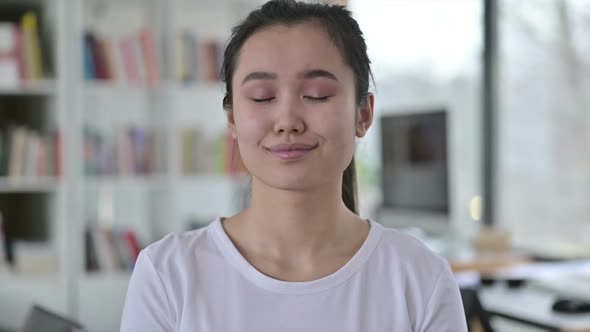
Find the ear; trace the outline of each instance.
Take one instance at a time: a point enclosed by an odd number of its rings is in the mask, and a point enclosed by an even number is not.
[[[370,127],[373,121],[374,111],[374,94],[369,92],[367,96],[366,102],[359,108],[359,113],[357,119],[356,136],[360,138],[360,137],[364,137],[367,131]]]
[[[233,139],[237,139],[237,135],[235,125],[233,110],[228,110],[227,113],[227,119],[228,127],[232,136]]]

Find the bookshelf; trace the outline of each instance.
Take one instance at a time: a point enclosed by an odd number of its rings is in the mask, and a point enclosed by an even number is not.
[[[217,216],[233,214],[243,207],[247,181],[228,170],[225,114],[222,109],[223,86],[213,77],[219,68],[220,54],[232,25],[263,0],[253,0],[144,0],[105,1],[101,0],[0,0],[0,72],[13,75],[0,75],[0,209],[2,215],[2,232],[12,238],[15,259],[21,262],[18,269],[0,263],[0,326],[19,329],[32,303],[39,303],[54,311],[81,321],[91,331],[117,330],[131,269],[130,245],[124,234],[133,234],[139,245],[144,246],[171,232],[202,226]],[[126,255],[125,267],[115,264],[109,269],[87,269],[87,230],[93,230],[101,238],[114,238],[115,255]],[[209,147],[190,147],[192,155],[214,161],[206,168],[182,169],[185,156],[181,134],[183,130],[198,132],[208,139]],[[29,60],[13,46],[7,47],[2,32],[25,29],[38,39],[38,60]],[[13,144],[18,139],[22,150],[14,172],[10,172]],[[51,264],[35,264],[42,258]],[[20,67],[30,66],[23,75]]]
[[[65,27],[63,18],[64,0],[38,1],[0,1],[0,137],[0,210],[2,218],[3,243],[10,240],[13,268],[7,268],[3,256],[0,271],[0,324],[15,328],[20,327],[32,303],[39,303],[66,315],[69,310],[69,300],[72,294],[69,285],[71,278],[68,271],[69,253],[67,226],[72,219],[67,218],[66,204],[69,198],[71,175],[63,171],[64,151],[69,149],[69,142],[64,142],[63,137],[67,115],[66,81],[65,50]]]

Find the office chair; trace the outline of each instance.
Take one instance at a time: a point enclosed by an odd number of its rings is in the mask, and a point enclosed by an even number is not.
[[[480,323],[482,328],[484,332],[495,332],[490,323],[490,316],[488,312],[484,310],[482,306],[477,293],[477,289],[469,288],[461,288],[460,290],[468,326],[468,331],[471,332],[473,331],[471,324],[475,319]]]

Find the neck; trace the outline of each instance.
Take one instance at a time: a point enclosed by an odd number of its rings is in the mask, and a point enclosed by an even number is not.
[[[329,248],[333,242],[338,241],[352,225],[351,221],[359,218],[344,205],[341,196],[341,181],[324,185],[314,189],[300,192],[275,189],[260,182],[253,178],[252,183],[252,196],[251,207],[246,211],[244,220],[259,244],[260,250],[277,257],[291,255],[297,253],[303,256],[308,256],[317,254],[325,248]]]

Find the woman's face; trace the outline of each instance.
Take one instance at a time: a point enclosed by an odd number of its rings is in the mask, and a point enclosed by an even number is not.
[[[331,182],[341,181],[342,174],[351,161],[355,150],[355,137],[363,137],[372,120],[372,95],[368,106],[358,108],[355,96],[355,79],[352,69],[346,64],[338,49],[331,40],[324,28],[312,23],[304,23],[291,26],[273,26],[256,32],[244,44],[240,52],[232,83],[233,95],[233,109],[228,114],[229,126],[238,143],[240,153],[246,167],[253,176],[265,184],[278,189],[302,191]]]

